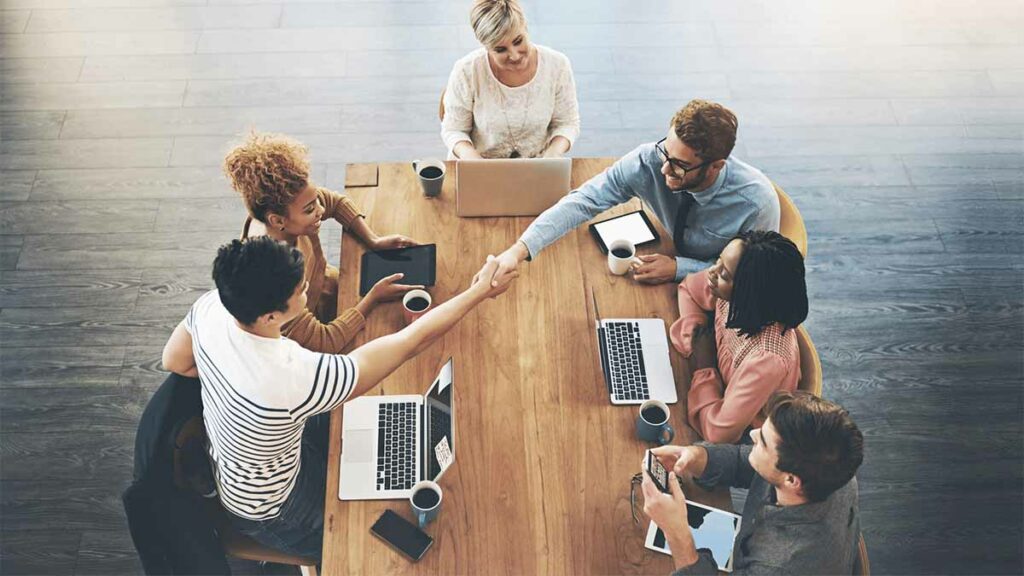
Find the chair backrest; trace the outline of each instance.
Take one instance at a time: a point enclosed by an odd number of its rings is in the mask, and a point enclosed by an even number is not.
[[[284,553],[265,546],[236,530],[231,523],[228,513],[222,506],[218,497],[205,498],[207,514],[216,529],[225,554],[241,559],[297,566],[301,567],[303,574],[315,574],[315,560]],[[195,448],[197,443],[204,447],[206,442],[205,428],[201,416],[195,416],[181,426],[175,438],[174,455],[174,480],[179,489],[203,492],[198,486],[193,472],[201,463],[195,462],[196,458],[205,458],[205,448],[197,454]]]
[[[446,93],[446,89],[443,89],[440,97],[439,108],[439,120],[443,121],[445,114],[444,97]]]
[[[807,252],[808,238],[805,225],[799,210],[791,199],[778,185],[773,182],[773,186],[777,194],[780,205],[780,233],[785,237],[793,241],[802,255],[806,258]]]
[[[861,533],[858,540],[858,549],[855,561],[853,573],[854,576],[870,576],[870,564],[865,541]]]
[[[822,369],[819,356],[813,343],[804,326],[800,325],[796,330],[797,340],[799,351],[801,374],[797,389],[810,392],[820,398],[822,394]]]

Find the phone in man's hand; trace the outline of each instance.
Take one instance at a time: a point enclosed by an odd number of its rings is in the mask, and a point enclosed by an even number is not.
[[[669,484],[669,473],[649,449],[646,453],[646,468],[652,480],[659,490],[664,493],[670,493]]]

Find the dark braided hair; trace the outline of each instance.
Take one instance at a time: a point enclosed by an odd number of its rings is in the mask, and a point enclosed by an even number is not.
[[[783,324],[784,330],[798,327],[807,317],[808,305],[803,257],[793,242],[774,231],[750,231],[739,234],[736,238],[743,241],[744,249],[734,275],[733,288],[726,326],[738,330],[741,335],[754,336],[764,328],[776,322]]]
[[[244,241],[235,240],[220,247],[213,268],[213,278],[223,305],[235,319],[245,325],[250,325],[266,313],[286,311],[289,300],[304,280],[304,260],[300,250],[266,236],[258,236]]]

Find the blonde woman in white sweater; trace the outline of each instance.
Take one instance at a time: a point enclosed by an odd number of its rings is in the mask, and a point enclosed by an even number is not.
[[[457,61],[450,76],[444,99],[444,113],[441,136],[452,157],[464,159],[534,157],[560,157],[568,152],[579,133],[579,118],[574,79],[568,58],[559,52],[530,42],[524,13],[517,0],[477,0],[471,12],[471,24],[482,47]]]

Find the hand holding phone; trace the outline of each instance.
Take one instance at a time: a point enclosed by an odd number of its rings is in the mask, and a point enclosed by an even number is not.
[[[391,510],[386,510],[370,529],[373,534],[410,559],[415,562],[419,560],[433,544],[432,538],[420,529]]]
[[[669,476],[668,472],[650,450],[647,450],[645,456],[645,467],[656,487],[663,493],[670,493],[669,484]]]

